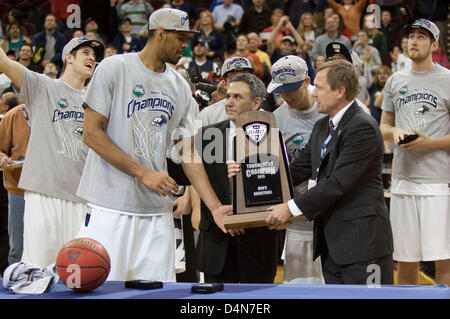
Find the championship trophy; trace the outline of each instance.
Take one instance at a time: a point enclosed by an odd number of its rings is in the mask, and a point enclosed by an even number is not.
[[[265,226],[265,220],[269,214],[268,208],[272,206],[286,202],[293,197],[293,189],[286,150],[281,132],[277,129],[274,115],[269,112],[256,110],[244,113],[236,119],[236,135],[234,139],[234,159],[240,166],[240,172],[232,179],[232,192],[233,214],[225,217],[224,224],[226,229],[249,228]]]

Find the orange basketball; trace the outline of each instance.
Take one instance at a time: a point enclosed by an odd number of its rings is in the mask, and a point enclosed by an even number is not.
[[[110,258],[104,246],[95,240],[88,238],[77,238],[64,245],[58,254],[56,262],[56,270],[61,280],[67,287],[79,292],[86,292],[91,291],[102,285],[108,276],[110,269]]]

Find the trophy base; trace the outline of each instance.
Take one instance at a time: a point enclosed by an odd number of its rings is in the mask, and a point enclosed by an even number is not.
[[[224,225],[227,230],[232,229],[237,229],[242,228],[244,229],[249,228],[262,227],[267,226],[265,220],[269,215],[271,211],[264,211],[258,212],[235,214],[225,216],[224,221]],[[305,221],[307,220],[305,216],[299,216],[295,217],[291,217],[291,221],[296,221],[300,220]]]

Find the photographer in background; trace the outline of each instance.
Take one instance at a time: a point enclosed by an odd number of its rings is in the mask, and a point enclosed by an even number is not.
[[[223,3],[215,7],[213,11],[213,17],[216,23],[215,28],[219,30],[224,31],[229,28],[233,29],[238,27],[244,12],[243,8],[240,5],[233,3],[233,0],[224,0]]]

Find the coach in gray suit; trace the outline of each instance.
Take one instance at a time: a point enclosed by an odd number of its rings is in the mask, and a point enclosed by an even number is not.
[[[392,232],[384,197],[382,173],[383,140],[378,126],[375,120],[361,109],[354,100],[358,86],[358,82],[354,67],[346,61],[337,61],[326,62],[317,71],[313,95],[318,103],[319,112],[328,115],[317,122],[312,132],[309,142],[298,158],[291,163],[291,171],[294,184],[309,180],[308,190],[286,203],[274,206],[266,221],[270,228],[281,229],[287,226],[292,216],[303,215],[309,220],[314,220],[314,258],[321,257],[324,279],[327,284],[393,284]]]

